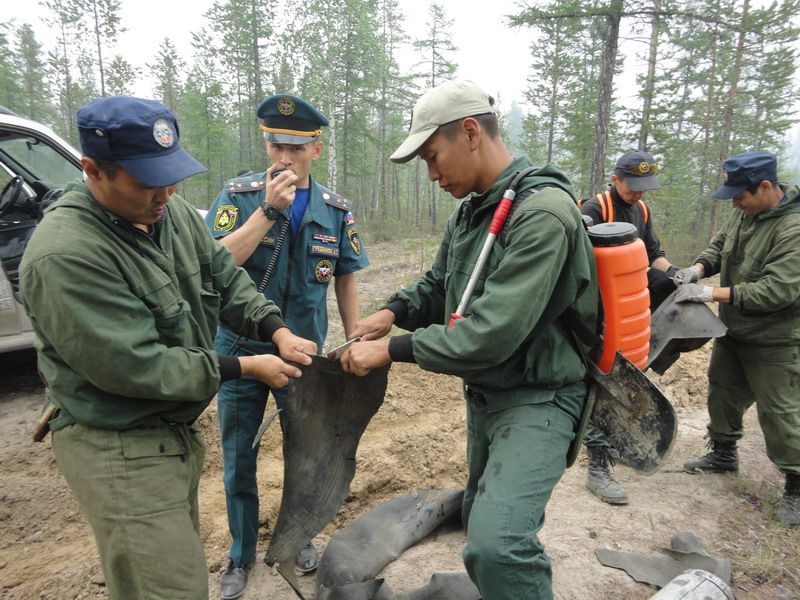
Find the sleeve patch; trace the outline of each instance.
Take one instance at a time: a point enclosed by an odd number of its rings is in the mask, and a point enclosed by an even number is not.
[[[231,231],[235,225],[239,210],[238,207],[231,205],[220,205],[215,214],[213,228],[218,231]]]
[[[354,226],[347,230],[348,239],[352,248],[356,255],[361,255],[361,245],[360,238],[357,232],[357,228]]]

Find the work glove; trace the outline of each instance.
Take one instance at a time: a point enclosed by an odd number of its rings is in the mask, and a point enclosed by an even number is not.
[[[695,265],[687,268],[678,270],[673,277],[673,281],[678,285],[690,284],[698,281],[702,278],[703,272],[701,268]]]
[[[713,288],[710,286],[704,286],[694,283],[680,285],[674,299],[674,302],[695,302],[699,303],[712,301],[712,296]]]

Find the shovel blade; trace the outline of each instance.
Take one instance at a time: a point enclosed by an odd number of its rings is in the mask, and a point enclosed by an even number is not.
[[[681,353],[698,349],[712,338],[725,335],[727,328],[705,303],[686,302],[678,303],[673,302],[676,290],[656,309],[651,318],[650,348],[646,367],[661,375],[678,359]]]
[[[606,436],[611,444],[630,467],[643,474],[652,474],[660,467],[669,455],[677,433],[677,422],[673,408],[661,391],[643,373],[621,354],[617,351],[611,371],[607,375],[592,364],[592,377],[598,386],[592,420]]]

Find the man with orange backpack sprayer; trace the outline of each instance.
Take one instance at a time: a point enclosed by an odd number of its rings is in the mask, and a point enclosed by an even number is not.
[[[551,566],[537,533],[543,528],[547,501],[567,466],[568,451],[588,396],[587,367],[561,317],[569,308],[591,332],[596,328],[598,292],[594,255],[567,177],[550,164],[533,171],[528,157],[512,157],[500,137],[492,99],[472,81],[449,81],[423,94],[413,109],[409,136],[390,159],[402,164],[418,156],[427,164],[430,179],[454,197],[465,199],[448,221],[441,245],[431,269],[418,281],[391,296],[386,306],[358,322],[352,334],[366,340],[353,344],[341,358],[344,370],[360,375],[393,361],[415,362],[423,369],[462,377],[467,410],[469,478],[461,511],[468,541],[463,553],[465,567],[483,597],[495,600],[552,599]],[[505,245],[487,242],[497,208],[516,179],[518,198],[533,188],[537,190],[520,200],[509,223]],[[456,310],[485,247],[488,251],[485,266],[477,275],[471,298],[463,310]],[[382,339],[396,325],[414,333]],[[462,316],[449,325],[453,311]]]
[[[594,225],[609,222],[625,222],[633,224],[637,229],[639,238],[645,243],[650,268],[647,271],[651,313],[677,288],[671,277],[679,270],[668,261],[653,227],[651,214],[643,199],[645,192],[661,188],[656,176],[657,164],[651,154],[641,151],[632,151],[624,154],[617,161],[608,189],[581,203],[581,212],[592,219]],[[629,500],[627,492],[615,479],[610,468],[613,464],[613,452],[606,438],[591,421],[587,426],[584,440],[589,460],[586,487],[608,504],[627,504]]]

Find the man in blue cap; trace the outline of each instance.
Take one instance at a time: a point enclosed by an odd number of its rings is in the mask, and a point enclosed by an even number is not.
[[[687,472],[738,472],[737,441],[743,436],[743,414],[755,403],[769,458],[785,475],[784,491],[776,515],[778,520],[790,526],[800,525],[800,398],[797,392],[800,371],[797,350],[800,339],[800,187],[779,184],[777,180],[777,160],[774,154],[757,151],[735,155],[723,163],[725,183],[713,193],[714,198],[731,199],[736,210],[692,266],[677,272],[676,277],[681,283],[675,302],[719,302],[719,317],[728,328],[725,337],[715,338],[708,372],[709,454],[683,464]],[[703,285],[695,282],[719,273],[720,286]]]
[[[225,185],[205,217],[214,237],[232,251],[236,264],[244,267],[264,295],[279,304],[292,330],[316,342],[321,347],[327,333],[326,289],[332,279],[345,335],[350,335],[359,317],[359,299],[355,272],[369,265],[352,213],[350,202],[315,181],[309,171],[322,152],[321,127],[329,125],[327,118],[308,102],[291,94],[276,94],[265,99],[257,109],[265,139],[266,150],[272,164],[265,172],[233,179]],[[259,520],[259,504],[256,471],[257,448],[251,448],[264,414],[270,387],[257,379],[245,378],[221,387],[218,400],[228,520],[232,538],[229,563],[222,580],[222,598],[228,600],[239,597],[244,591],[256,551]],[[240,356],[278,351],[273,344],[239,343],[236,333],[222,324],[215,343],[219,352]],[[317,551],[310,543],[296,558],[296,567],[303,573],[316,569]],[[279,409],[286,398],[281,391],[272,389]]]
[[[657,178],[658,166],[653,156],[646,152],[637,150],[625,153],[617,160],[609,188],[581,204],[581,213],[590,217],[595,225],[608,222],[627,222],[636,226],[639,238],[644,242],[650,267],[647,272],[651,311],[655,310],[675,289],[675,285],[670,278],[678,269],[669,262],[653,226],[653,220],[649,209],[644,202],[645,192],[661,188]],[[603,433],[590,421],[587,426],[584,438],[588,459],[586,487],[603,501],[610,504],[623,505],[629,502],[628,493],[611,472],[614,451]]]
[[[212,400],[221,382],[249,375],[276,387],[302,372],[272,354],[238,358],[216,354],[212,340],[220,317],[238,333],[278,344],[282,358],[308,365],[317,346],[292,334],[281,320],[277,306],[256,293],[247,275],[236,267],[229,253],[211,239],[198,212],[174,192],[179,181],[207,169],[180,147],[177,120],[168,108],[152,100],[117,96],[98,99],[79,109],[77,116],[85,178],[68,184],[63,195],[47,209],[26,250],[19,274],[23,301],[36,333],[39,363],[54,410],[49,422],[56,459],[95,535],[109,596],[115,600],[150,598],[208,599],[208,571],[199,531],[198,488],[205,452],[203,438],[193,423]]]

